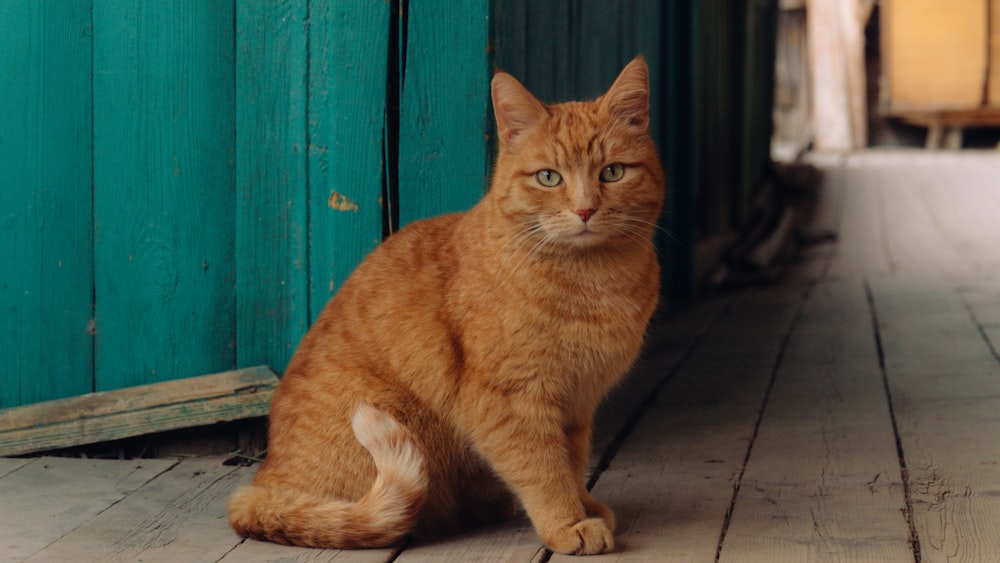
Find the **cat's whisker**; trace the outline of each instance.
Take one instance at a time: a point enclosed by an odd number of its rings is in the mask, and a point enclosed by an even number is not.
[[[519,224],[522,228],[513,235],[507,242],[504,248],[504,255],[498,266],[498,275],[502,272],[506,272],[510,273],[519,271],[525,260],[524,251],[532,243],[535,236],[540,233],[544,233],[544,227],[536,220],[526,220]],[[509,262],[514,257],[521,257],[517,264],[513,269],[508,268]],[[532,251],[528,251],[529,256]]]
[[[655,231],[660,233],[671,241],[685,248],[690,246],[666,229],[661,226],[657,222],[629,215],[624,215],[620,217],[624,222],[622,226],[626,223],[632,224],[635,223],[652,226]]]

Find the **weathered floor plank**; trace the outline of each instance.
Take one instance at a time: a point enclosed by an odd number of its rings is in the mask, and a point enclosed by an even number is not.
[[[838,241],[834,258],[830,267],[830,277],[856,277],[873,273],[881,274],[890,272],[890,266],[882,215],[883,202],[878,190],[865,185],[863,181],[865,174],[856,170],[836,167],[826,170],[825,189],[842,191],[840,222],[837,229]]]
[[[138,490],[34,555],[29,561],[70,561],[85,552],[94,561],[116,562],[169,560],[210,562],[220,559],[241,540],[227,526],[225,503],[235,487],[249,481],[251,470],[224,466],[220,457],[184,461],[154,479]]]
[[[815,287],[786,348],[752,451],[721,552],[722,562],[897,561],[913,561],[904,509],[905,501],[891,418],[886,399],[865,288],[859,279],[821,284]]]
[[[0,479],[0,531],[0,560],[7,562],[24,560],[76,529],[141,487],[178,462],[171,460],[106,461],[58,458],[36,458]]]
[[[449,538],[432,544],[412,544],[403,551],[394,563],[434,563],[444,561],[482,562],[529,562],[543,551],[543,547],[529,520],[523,516],[513,521],[493,526],[461,536]]]
[[[346,550],[316,549],[281,545],[251,540],[246,540],[221,559],[219,563],[270,563],[274,562],[289,563],[325,563],[333,561],[355,563],[386,563],[393,560],[396,550],[392,549],[380,549],[345,551]]]
[[[883,344],[887,377],[908,474],[913,507],[913,518],[924,561],[984,561],[994,559],[1000,551],[1000,439],[1000,366],[954,289],[939,281],[910,278],[873,279],[871,285]]]
[[[12,472],[33,461],[29,459],[0,458],[0,479]]]

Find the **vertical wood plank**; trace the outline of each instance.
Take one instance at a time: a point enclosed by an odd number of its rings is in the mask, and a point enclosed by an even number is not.
[[[309,188],[309,224],[310,320],[314,319],[356,266],[381,240],[383,217],[384,133],[389,27],[392,21],[391,4],[382,0],[337,0],[310,4],[309,49],[310,65],[309,88],[309,143],[308,156]]]
[[[811,89],[813,93],[813,116],[812,125],[813,141],[818,150],[845,151],[865,146],[867,134],[864,122],[854,116],[859,112],[865,113],[864,36],[859,2],[842,2],[838,0],[809,0],[807,10]],[[887,38],[892,30],[887,25],[883,32]],[[937,26],[932,25],[917,29],[931,30]],[[894,79],[895,73],[888,72],[888,80]],[[925,68],[925,57],[921,57],[921,68]],[[925,33],[920,33],[922,42],[927,40]]]
[[[138,2],[131,0],[103,0],[94,4],[94,93],[95,275],[97,339],[96,369],[98,391],[232,369],[235,363],[234,268],[234,7],[232,1]]]
[[[406,22],[408,27],[400,120],[399,179],[400,219],[402,226],[414,220],[452,211],[466,210],[477,202],[486,189],[488,96],[489,90],[488,39],[490,4],[489,0],[478,0],[458,3],[445,0],[410,0]]]
[[[18,0],[0,2],[0,98],[4,106],[0,116],[0,344],[3,360],[0,364],[0,408],[80,394],[92,390],[93,339],[87,330],[92,314],[92,295],[91,102],[90,80],[92,39],[89,0],[52,3]]]
[[[537,96],[545,102],[560,102],[580,98],[575,79],[579,63],[575,47],[579,43],[578,31],[574,29],[575,15],[579,8],[576,2],[530,2],[525,24],[527,30],[524,58],[526,62],[524,73],[525,84]],[[542,52],[546,56],[539,56]]]
[[[666,95],[663,78],[664,72],[664,55],[663,25],[665,8],[662,3],[634,1],[630,29],[626,30],[631,39],[623,53],[622,65],[636,55],[644,55],[649,71],[650,99],[650,121],[651,133],[661,153],[661,161],[663,158],[665,129],[667,125],[664,119],[664,110]]]
[[[491,27],[491,41],[494,48],[493,57],[493,63],[495,67],[518,77],[525,77],[522,83],[530,89],[535,88],[526,78],[526,70],[528,66],[528,42],[531,35],[528,28],[531,23],[534,5],[529,5],[528,0],[494,0],[493,5]],[[548,7],[554,3],[544,3]]]
[[[667,196],[662,220],[665,233],[658,233],[657,245],[664,266],[661,270],[662,292],[666,298],[678,301],[690,299],[694,295],[695,279],[694,246],[698,221],[696,199],[700,180],[700,150],[703,134],[698,115],[702,110],[695,64],[700,56],[696,29],[704,4],[691,2],[668,2],[664,7],[662,36],[663,76],[663,92],[660,96],[663,106],[663,121],[662,155],[667,175]]]
[[[283,370],[308,325],[307,186],[307,19],[307,0],[288,0],[277,4],[240,0],[236,6],[236,198],[236,312],[237,366],[268,365],[277,371]]]
[[[622,65],[620,22],[625,4],[612,0],[580,0],[578,11],[575,15],[577,19],[577,91],[575,95],[576,99],[592,99],[603,93],[611,84],[621,69]]]

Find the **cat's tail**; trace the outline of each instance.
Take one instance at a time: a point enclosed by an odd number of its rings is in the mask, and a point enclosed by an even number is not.
[[[235,493],[229,504],[230,525],[242,536],[279,543],[313,547],[347,549],[389,546],[397,542],[413,529],[417,515],[426,498],[428,483],[423,456],[414,440],[398,422],[378,409],[362,404],[356,410],[352,420],[352,425],[356,438],[372,454],[377,470],[377,476],[370,491],[357,502],[318,497],[303,491],[274,488],[263,485],[250,485]]]

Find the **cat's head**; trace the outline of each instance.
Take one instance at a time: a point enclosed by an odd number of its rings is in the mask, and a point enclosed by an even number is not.
[[[648,89],[648,69],[643,59],[639,56],[627,65],[607,92],[596,100],[545,105],[509,74],[498,72],[492,80],[492,96],[498,136],[498,153],[490,195],[501,212],[523,236],[538,239],[540,245],[560,248],[587,248],[649,241],[662,207],[664,195],[664,176],[654,144],[649,134]]]

